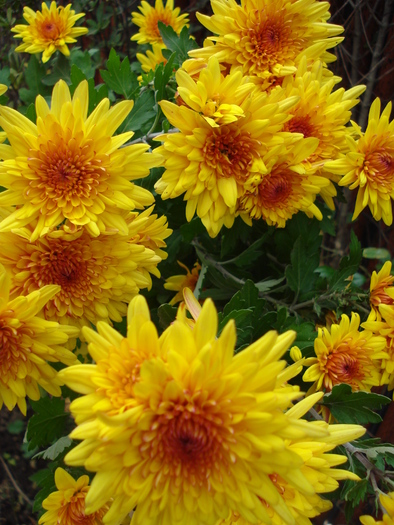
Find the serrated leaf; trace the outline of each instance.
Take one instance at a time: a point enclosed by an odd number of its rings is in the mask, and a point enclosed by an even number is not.
[[[154,78],[154,85],[156,92],[156,102],[158,102],[164,98],[165,98],[165,88],[171,77],[174,73],[174,62],[176,53],[172,53],[165,65],[162,63],[157,66],[155,71]]]
[[[301,236],[296,240],[291,253],[291,265],[287,266],[285,273],[288,285],[298,296],[312,290],[317,277],[315,271],[319,264],[320,256],[319,251],[312,252],[308,247],[308,245],[303,237]]]
[[[108,87],[116,93],[121,95],[126,99],[130,99],[137,88],[138,90],[139,84],[137,78],[130,66],[130,60],[126,57],[121,63],[119,56],[114,49],[111,49],[109,58],[106,63],[107,70],[100,70],[101,77]]]
[[[362,252],[361,245],[353,231],[351,231],[350,251],[349,256],[346,256],[341,259],[339,271],[335,273],[329,281],[329,291],[332,292],[345,289],[349,284],[348,279],[358,270],[362,257]]]
[[[235,257],[229,261],[225,261],[225,264],[230,264],[228,263],[234,264],[239,267],[243,267],[251,265],[253,262],[262,257],[263,253],[260,248],[266,240],[268,236],[269,236],[271,232],[267,232],[261,237],[252,244],[245,250],[239,255]]]
[[[67,420],[70,416],[65,411],[65,402],[63,399],[46,396],[37,401],[29,401],[35,413],[30,419],[27,427],[26,438],[29,444],[29,451],[37,447],[42,447],[53,443],[54,440],[63,436],[65,432],[65,428]]]
[[[369,484],[367,479],[363,479],[359,481],[350,481],[347,486],[347,490],[341,494],[342,498],[346,501],[352,502],[353,506],[357,506],[361,501],[363,501],[367,493]]]
[[[330,393],[324,395],[321,402],[323,405],[327,406],[335,419],[340,423],[353,423],[357,424],[378,423],[382,421],[381,416],[373,411],[391,402],[390,398],[378,394],[359,391],[352,392],[350,385],[344,384],[335,385]]]
[[[230,320],[234,320],[237,328],[243,330],[247,327],[251,326],[251,323],[250,323],[253,312],[253,308],[249,308],[245,309],[239,310],[234,310],[222,318],[219,324],[218,333],[220,334],[223,329]]]
[[[285,276],[277,279],[267,279],[254,284],[256,288],[257,288],[259,292],[263,293],[268,291],[270,290],[285,280]]]
[[[258,300],[258,291],[252,280],[247,280],[245,284],[241,290],[234,294],[230,301],[226,304],[223,311],[223,315],[226,316],[230,314],[234,310],[240,310],[244,308],[249,308],[257,306]]]
[[[61,454],[63,453],[65,449],[69,448],[73,442],[68,436],[64,436],[59,439],[52,445],[45,450],[38,453],[32,459],[40,458],[53,461],[55,459]]]
[[[148,131],[151,126],[156,115],[154,96],[153,91],[145,91],[136,100],[132,110],[126,119],[119,128],[119,132],[123,132],[132,130],[136,132],[139,131],[139,135],[141,135]]]
[[[171,51],[176,53],[179,63],[183,62],[190,57],[187,52],[198,47],[197,43],[189,36],[188,28],[185,26],[182,30],[179,37],[173,28],[169,25],[165,25],[163,22],[159,21],[158,23],[158,27],[164,43],[167,48]]]

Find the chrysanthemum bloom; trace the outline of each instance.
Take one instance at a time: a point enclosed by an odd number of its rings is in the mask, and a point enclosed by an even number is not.
[[[378,308],[378,316],[372,311],[367,320],[367,321],[362,324],[362,327],[373,332],[373,333],[384,337],[386,341],[385,353],[388,355],[380,361],[381,371],[381,385],[388,384],[388,389],[390,390],[394,389],[394,305],[384,304],[380,304]]]
[[[143,0],[138,8],[140,12],[132,12],[132,22],[136,25],[140,27],[139,31],[131,37],[131,41],[137,41],[138,44],[160,44],[162,48],[165,47],[159,31],[158,24],[159,21],[172,27],[178,35],[184,26],[188,27],[188,13],[180,15],[180,8],[174,8],[174,0],[167,0],[164,7],[162,0],[156,0],[153,8],[147,1]]]
[[[162,53],[163,46],[159,44],[152,44],[152,50],[147,50],[145,54],[141,53],[137,53],[136,57],[141,64],[142,70],[143,72],[147,73],[152,70],[155,70],[156,66],[161,63],[165,64],[167,61]]]
[[[102,525],[102,520],[103,516],[108,509],[108,505],[103,507],[94,513],[87,515],[85,513],[85,499],[89,489],[89,477],[84,475],[75,480],[71,475],[62,468],[57,468],[55,472],[55,483],[58,491],[52,493],[43,501],[42,505],[46,511],[39,520],[39,525]]]
[[[26,396],[33,400],[38,400],[40,396],[39,386],[54,396],[61,396],[61,383],[57,373],[48,362],[61,362],[71,366],[76,360],[75,356],[64,347],[70,337],[77,337],[79,330],[73,327],[63,327],[54,322],[47,321],[38,316],[40,312],[47,302],[53,298],[60,288],[56,286],[44,286],[39,290],[25,296],[20,296],[10,301],[11,279],[4,267],[0,264],[0,409],[4,403],[10,411],[17,405],[23,414],[26,414]]]
[[[331,183],[328,179],[316,173],[316,167],[310,164],[308,159],[313,153],[318,145],[318,138],[311,138],[301,139],[287,149],[280,145],[273,148],[262,157],[259,169],[255,173],[251,173],[248,179],[244,184],[244,193],[239,199],[237,212],[247,224],[251,224],[253,219],[263,219],[270,225],[275,225],[279,227],[284,227],[287,220],[300,211],[316,217],[321,221],[322,215],[319,209],[314,203],[317,194]]]
[[[350,151],[345,157],[326,164],[325,168],[335,174],[343,176],[339,182],[340,186],[347,186],[352,190],[358,188],[356,203],[353,217],[354,221],[364,208],[368,205],[375,220],[383,219],[385,224],[391,225],[393,220],[391,199],[394,198],[394,121],[390,121],[391,103],[389,103],[380,116],[380,100],[376,99],[371,105],[368,123],[364,136],[355,141],[352,137],[348,137]]]
[[[31,237],[32,242],[67,219],[75,226],[83,225],[93,237],[105,232],[119,232],[127,236],[128,227],[120,212],[151,205],[154,199],[150,192],[129,182],[148,175],[150,168],[160,163],[160,157],[155,153],[147,153],[149,145],[137,144],[120,148],[134,133],[128,132],[111,137],[133,108],[133,101],[122,101],[110,109],[109,99],[103,99],[88,118],[88,85],[86,81],[81,82],[71,98],[69,89],[64,81],[59,81],[54,87],[50,109],[42,96],[36,98],[37,125],[33,123],[16,111],[7,107],[0,107],[0,124],[7,133],[10,146],[0,145],[0,156],[6,155],[0,165],[0,185],[8,189],[0,194],[0,205],[16,206],[15,212],[0,223],[0,231],[7,231],[24,226],[39,219]]]
[[[241,68],[234,69],[228,75],[224,76],[221,70],[219,63],[214,56],[208,60],[207,67],[203,69],[195,80],[187,71],[180,69],[176,72],[177,90],[184,103],[191,109],[201,114],[211,126],[216,127],[222,124],[228,124],[236,121],[240,118],[245,116],[243,105],[247,97],[256,89],[255,85],[245,80]]]
[[[330,435],[322,437],[312,437],[305,441],[303,439],[287,442],[287,448],[296,453],[302,458],[303,464],[300,469],[302,473],[315,489],[317,493],[311,494],[302,493],[299,489],[276,474],[271,474],[270,478],[278,494],[284,501],[292,516],[296,525],[312,525],[310,519],[332,508],[332,503],[318,495],[334,491],[338,486],[338,480],[347,479],[359,480],[356,475],[346,470],[332,468],[346,462],[346,456],[330,453],[336,446],[357,438],[362,434],[362,428],[354,425],[329,425],[320,421],[315,425],[325,427]],[[310,396],[285,413],[287,417],[302,417],[322,396],[322,392]],[[271,525],[286,525],[287,521],[279,515],[262,499],[261,503],[265,506],[271,520]],[[249,522],[234,512],[219,525],[251,525]]]
[[[258,94],[252,93],[240,106],[245,115],[233,122],[215,127],[196,111],[164,101],[160,103],[164,113],[173,126],[179,129],[179,133],[172,133],[158,137],[164,144],[155,150],[165,158],[164,165],[166,170],[155,186],[156,190],[164,199],[177,197],[183,194],[186,201],[186,217],[189,222],[196,212],[211,235],[216,237],[224,223],[229,228],[233,223],[238,198],[244,193],[244,185],[247,180],[261,169],[261,157],[275,145],[284,143],[284,139],[277,135],[288,116],[288,109],[298,100],[293,97],[275,104],[266,93]]]
[[[96,325],[99,320],[109,323],[115,321],[120,322],[127,311],[127,303],[142,289],[151,287],[150,271],[160,276],[156,266],[162,258],[141,242],[135,234],[132,224],[128,235],[103,235],[93,238],[81,227],[76,233],[67,233],[63,227],[33,242],[29,242],[33,228],[25,228],[17,233],[0,233],[0,260],[12,274],[12,297],[23,295],[39,289],[44,285],[51,284],[59,285],[62,289],[44,307],[43,313],[46,319],[74,325],[78,327]],[[137,224],[135,230],[139,230]]]
[[[35,11],[25,6],[23,15],[28,25],[20,24],[11,29],[11,31],[17,33],[14,37],[23,39],[23,43],[16,48],[16,52],[39,53],[43,52],[42,59],[43,63],[47,62],[52,55],[57,50],[67,57],[70,53],[67,44],[76,43],[76,38],[87,33],[88,29],[84,27],[73,27],[77,21],[84,16],[84,13],[76,14],[69,3],[65,8],[62,6],[57,7],[56,2],[52,1],[49,9],[43,1],[42,6],[42,11]]]
[[[380,385],[380,374],[381,360],[387,358],[388,354],[384,351],[386,346],[386,341],[384,337],[374,335],[372,331],[367,330],[359,331],[360,319],[358,313],[352,313],[351,321],[347,315],[343,314],[339,324],[332,324],[330,328],[318,328],[318,335],[314,343],[314,349],[317,357],[308,359],[306,364],[310,365],[303,377],[304,382],[315,382],[311,390],[319,390],[324,389],[330,391],[335,384],[345,383],[350,385],[353,390],[363,390],[370,391],[371,387]]]
[[[169,304],[174,305],[183,300],[183,290],[188,287],[192,292],[196,285],[199,275],[201,269],[201,265],[197,262],[193,266],[191,273],[188,267],[179,261],[177,261],[179,265],[187,271],[186,275],[175,275],[170,277],[166,279],[166,283],[164,284],[164,288],[172,291],[176,291],[177,293],[171,300]]]
[[[234,65],[241,65],[245,75],[258,77],[263,80],[295,73],[298,60],[303,54],[314,60],[321,58],[325,63],[334,59],[326,50],[338,44],[343,39],[334,37],[343,31],[343,27],[327,23],[329,16],[329,3],[312,0],[282,0],[274,2],[270,0],[257,0],[245,1],[240,5],[234,0],[211,0],[213,16],[197,14],[199,21],[210,31],[216,35],[208,38],[216,45],[190,51],[190,56],[207,58],[214,55],[219,61]]]
[[[112,497],[114,502],[104,519],[108,525],[114,524],[134,507],[133,524],[138,525],[215,524],[234,510],[251,522],[269,522],[267,507],[261,504],[261,498],[290,525],[294,525],[294,520],[284,500],[280,496],[271,477],[278,476],[304,494],[312,495],[317,492],[307,474],[301,472],[305,460],[288,446],[288,440],[296,442],[321,439],[322,449],[332,441],[327,424],[302,421],[298,412],[284,413],[299,395],[298,388],[285,383],[299,371],[297,363],[285,370],[285,361],[278,361],[294,339],[293,331],[280,335],[270,332],[234,357],[236,335],[234,323],[230,321],[217,338],[217,313],[211,301],[206,301],[192,329],[181,315],[159,338],[150,318],[145,300],[138,295],[130,304],[128,314],[128,334],[126,339],[103,323],[98,323],[98,331],[83,329],[95,364],[71,366],[60,372],[67,385],[84,395],[71,403],[70,408],[79,426],[70,435],[83,441],[65,457],[69,465],[83,465],[89,470],[96,472],[86,500],[86,512],[95,512]],[[363,427],[352,427],[352,438],[364,433]]]
[[[379,501],[385,512],[383,513],[382,520],[377,520],[370,516],[360,516],[360,522],[364,525],[394,525],[394,492],[390,492],[389,494],[379,494]]]
[[[391,261],[386,261],[379,272],[373,271],[370,283],[370,305],[372,309],[371,314],[374,314],[376,319],[380,320],[379,306],[382,304],[390,305],[394,305],[394,277],[391,273],[392,267]],[[369,318],[371,318],[370,314]]]
[[[324,75],[325,67],[321,61],[316,61],[308,71],[307,58],[304,55],[298,67],[296,74],[285,77],[281,86],[275,89],[282,90],[285,97],[294,96],[300,97],[298,102],[291,110],[292,118],[284,124],[284,130],[296,133],[302,133],[305,138],[314,137],[318,139],[318,145],[308,160],[319,163],[319,175],[330,176],[324,169],[324,163],[329,160],[334,160],[338,158],[340,153],[346,153],[348,149],[346,138],[351,128],[345,127],[351,116],[351,109],[359,102],[358,97],[365,91],[365,86],[357,86],[347,91],[342,88],[333,91],[338,79],[334,77],[328,78]],[[332,183],[327,187],[322,188],[321,194],[330,208],[334,209],[333,197],[337,194],[335,188]]]

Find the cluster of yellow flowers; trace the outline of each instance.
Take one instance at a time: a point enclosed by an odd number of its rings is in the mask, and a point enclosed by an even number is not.
[[[70,437],[81,441],[65,458],[66,463],[95,473],[91,486],[86,475],[76,480],[61,467],[54,473],[57,490],[44,501],[43,525],[82,523],[116,525],[132,520],[133,525],[230,525],[235,524],[311,525],[311,519],[332,506],[320,495],[335,490],[340,479],[358,480],[355,474],[335,467],[345,462],[347,457],[332,452],[335,447],[364,435],[365,428],[355,425],[330,425],[323,420],[308,421],[302,417],[336,384],[347,383],[356,391],[384,384],[394,389],[394,279],[389,262],[371,280],[371,315],[361,328],[357,313],[319,330],[315,343],[316,357],[298,360],[288,368],[282,357],[294,340],[294,332],[270,332],[235,356],[235,323],[229,322],[217,337],[218,315],[210,299],[202,307],[191,300],[188,290],[174,322],[159,336],[140,290],[151,286],[151,275],[161,276],[156,266],[165,256],[165,239],[171,234],[165,218],[153,214],[154,195],[132,181],[148,176],[151,168],[163,165],[165,170],[154,188],[163,200],[184,195],[188,222],[197,214],[212,238],[239,216],[248,224],[259,219],[281,228],[298,211],[322,219],[316,200],[319,195],[332,210],[336,184],[359,189],[354,218],[368,205],[375,219],[392,224],[391,199],[394,195],[394,124],[389,122],[391,105],[380,114],[380,101],[373,102],[365,135],[349,118],[365,86],[343,90],[326,65],[334,59],[329,50],[342,42],[342,27],[328,23],[329,3],[307,0],[211,0],[213,16],[198,15],[198,19],[212,34],[200,49],[195,49],[176,73],[177,103],[160,101],[161,109],[175,130],[156,137],[161,144],[152,152],[147,144],[128,144],[133,132],[115,134],[134,107],[127,99],[112,106],[105,97],[89,115],[88,82],[81,82],[72,95],[64,80],[54,86],[50,105],[42,96],[37,96],[35,124],[12,108],[0,106],[0,185],[5,188],[0,194],[0,404],[26,412],[26,399],[39,400],[39,387],[58,397],[64,383],[81,395],[69,406],[77,424]],[[17,25],[13,30],[23,42],[16,51],[43,52],[43,63],[57,50],[68,56],[68,45],[88,29],[72,27],[83,15],[51,3],[49,8],[43,3],[41,12],[25,8],[26,25]],[[131,19],[140,29],[131,40],[153,46],[146,54],[136,54],[144,72],[165,61],[158,21],[171,26],[178,35],[189,20],[171,1],[156,0],[154,8],[144,0]],[[184,287],[195,287],[200,266],[197,262],[190,273],[168,279],[165,288],[178,292],[170,304],[180,301]],[[73,353],[77,337],[87,344],[92,363],[80,364]],[[307,366],[303,381],[313,383],[306,399],[289,381]],[[125,338],[110,326],[127,315],[128,332]],[[391,495],[381,499],[388,509],[393,508]],[[58,373],[49,363],[68,365]],[[362,524],[372,525],[374,518],[362,517]]]

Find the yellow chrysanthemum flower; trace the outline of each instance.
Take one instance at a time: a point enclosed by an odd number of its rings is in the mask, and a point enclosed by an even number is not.
[[[294,97],[278,102],[265,93],[257,94],[253,92],[250,96],[244,93],[245,97],[239,106],[245,116],[227,124],[212,126],[202,114],[187,107],[180,107],[167,101],[162,101],[160,105],[169,121],[180,132],[163,135],[156,139],[164,142],[156,151],[165,157],[164,165],[166,169],[161,178],[156,184],[155,189],[164,199],[177,197],[183,194],[186,201],[186,217],[189,222],[197,212],[210,235],[216,237],[224,223],[228,228],[233,224],[238,200],[245,192],[244,183],[259,172],[262,166],[261,157],[276,145],[283,144],[283,150],[286,154],[286,146],[283,137],[279,137],[278,133],[288,117],[288,110],[298,100]],[[196,83],[201,93],[205,84]]]
[[[38,219],[31,238],[32,242],[67,219],[75,226],[83,225],[93,237],[105,232],[112,233],[118,231],[124,235],[128,234],[127,224],[119,211],[143,207],[152,204],[154,197],[149,191],[135,185],[131,181],[148,175],[150,168],[160,163],[160,157],[155,153],[147,153],[149,146],[145,144],[136,144],[120,148],[134,133],[128,132],[111,137],[133,108],[133,101],[122,101],[110,109],[109,99],[103,99],[88,118],[88,85],[86,81],[81,82],[71,98],[69,89],[64,81],[59,81],[54,87],[50,109],[42,96],[36,98],[37,125],[33,123],[16,111],[7,107],[0,107],[0,124],[6,132],[10,145],[0,145],[0,157],[7,159],[0,163],[0,184],[8,189],[0,194],[0,205],[16,206],[15,212],[0,223],[0,231],[10,231],[24,226]]]
[[[325,51],[338,44],[343,38],[334,38],[343,31],[343,27],[327,23],[329,16],[329,3],[312,0],[282,0],[274,2],[270,0],[252,0],[239,4],[234,0],[211,0],[213,16],[197,14],[198,19],[206,28],[217,36],[209,37],[216,45],[190,51],[190,56],[205,58],[215,56],[219,61],[232,65],[242,65],[244,75],[270,81],[282,76],[295,73],[297,64],[303,54],[314,60],[320,58],[325,62],[332,61],[334,57]]]
[[[26,296],[20,296],[10,301],[11,278],[1,264],[0,267],[0,409],[4,404],[10,411],[17,405],[23,414],[26,414],[26,396],[33,400],[38,400],[40,396],[39,386],[54,396],[60,396],[62,384],[55,369],[48,362],[61,362],[71,366],[76,360],[75,356],[64,347],[70,337],[77,337],[79,330],[73,327],[63,327],[54,322],[45,321],[38,315],[42,309],[61,289],[57,286],[44,286]]]
[[[353,217],[354,221],[364,208],[368,205],[375,220],[383,219],[385,224],[391,225],[393,220],[391,199],[394,199],[394,121],[389,122],[392,104],[390,102],[380,115],[381,104],[378,98],[371,104],[367,128],[364,135],[356,141],[349,135],[348,140],[350,151],[344,158],[327,163],[324,167],[335,174],[343,176],[339,182],[340,186],[347,186],[352,190],[358,188],[356,203]]]
[[[156,66],[161,63],[166,64],[167,60],[165,58],[162,53],[163,46],[159,44],[152,44],[152,50],[147,50],[145,54],[141,53],[137,53],[136,57],[141,64],[142,70],[146,73],[152,70],[155,70]]]
[[[42,59],[43,63],[47,62],[55,51],[58,50],[65,56],[69,56],[70,53],[67,44],[76,43],[76,38],[87,33],[88,29],[84,27],[73,27],[77,20],[83,17],[84,13],[76,14],[69,3],[65,8],[62,6],[57,7],[56,2],[52,1],[49,8],[43,1],[42,6],[42,11],[34,11],[25,5],[23,16],[29,25],[20,24],[11,29],[11,31],[17,33],[14,37],[23,39],[23,43],[16,48],[16,52],[39,53],[43,52]]]
[[[46,511],[39,520],[39,525],[102,525],[102,521],[103,515],[108,511],[108,506],[103,507],[94,513],[87,515],[85,513],[85,499],[89,489],[89,477],[84,475],[75,480],[69,473],[62,468],[57,468],[55,472],[55,483],[58,491],[52,493],[43,501],[42,505]]]
[[[12,274],[12,297],[26,294],[39,289],[44,285],[53,284],[61,287],[59,293],[45,305],[43,312],[46,319],[55,320],[62,324],[71,324],[78,327],[96,325],[99,320],[109,323],[115,321],[120,322],[127,311],[127,303],[143,288],[150,288],[152,284],[150,272],[160,277],[157,267],[162,258],[141,241],[140,233],[144,234],[144,228],[150,217],[146,216],[139,220],[137,215],[134,220],[125,219],[130,221],[128,235],[101,235],[93,239],[83,228],[69,234],[65,226],[33,242],[29,242],[34,226],[18,230],[18,234],[9,232],[0,234],[0,260]]]
[[[309,422],[300,419],[303,411],[297,409],[284,413],[300,395],[298,388],[285,383],[300,371],[297,363],[285,370],[285,361],[278,361],[294,339],[293,331],[280,335],[270,332],[234,357],[236,335],[234,323],[230,321],[217,338],[218,316],[211,300],[205,302],[192,328],[182,314],[159,338],[150,317],[146,301],[139,295],[130,304],[128,314],[128,333],[126,339],[102,322],[98,324],[98,334],[89,328],[84,331],[95,364],[70,366],[59,373],[67,385],[84,395],[72,402],[70,408],[78,425],[70,436],[83,441],[65,457],[69,465],[82,465],[96,473],[86,499],[86,512],[95,512],[113,498],[112,506],[104,519],[107,525],[115,524],[134,507],[133,524],[138,525],[174,525],[186,523],[193,525],[214,525],[233,511],[252,522],[270,522],[266,506],[261,504],[262,499],[289,525],[294,525],[294,519],[284,499],[280,497],[271,477],[277,476],[305,495],[315,495],[314,478],[303,472],[304,458],[287,443],[301,447],[300,441],[322,441],[321,453],[332,448],[329,427],[323,422]],[[342,442],[363,435],[365,428],[345,425],[342,429]],[[330,466],[338,464],[327,458],[327,480]]]
[[[208,61],[206,68],[202,69],[197,79],[194,79],[187,71],[180,69],[176,72],[177,90],[184,103],[191,109],[201,114],[210,125],[214,127],[235,122],[240,118],[245,116],[243,105],[246,98],[256,89],[254,84],[248,82],[242,74],[241,68],[234,69],[226,76],[222,74],[219,63],[215,57],[211,57]]]
[[[153,8],[147,1],[143,0],[138,8],[140,12],[132,12],[132,22],[136,25],[140,27],[139,32],[131,37],[131,41],[137,41],[138,44],[160,44],[162,48],[165,47],[158,28],[158,21],[162,22],[166,25],[171,26],[178,35],[184,26],[188,27],[188,13],[180,15],[180,8],[174,8],[174,0],[167,0],[164,7],[162,0],[156,0]]]
[[[165,289],[178,292],[177,293],[168,304],[174,305],[183,300],[183,289],[188,288],[192,291],[194,291],[199,275],[201,269],[201,265],[197,262],[194,264],[194,267],[191,272],[184,264],[177,260],[179,266],[180,266],[186,270],[186,275],[175,275],[170,277],[166,279],[166,283],[164,285]]]
[[[382,375],[380,385],[388,384],[388,389],[390,390],[394,389],[394,305],[384,304],[380,304],[378,308],[379,311],[377,316],[372,310],[367,320],[362,325],[363,328],[384,337],[386,341],[386,348],[385,346],[386,357],[382,359],[380,363]]]
[[[244,183],[244,193],[239,199],[237,212],[247,224],[251,224],[253,219],[263,219],[270,225],[275,225],[279,227],[284,227],[287,220],[300,211],[316,217],[321,220],[323,215],[314,203],[317,194],[331,183],[328,179],[316,173],[316,167],[310,164],[308,159],[313,153],[318,145],[318,139],[312,137],[299,140],[285,149],[282,145],[272,148],[261,158],[259,168],[255,173],[251,173]]]
[[[383,513],[382,520],[377,520],[370,516],[360,516],[360,522],[364,525],[394,525],[394,492],[390,492],[389,494],[379,494],[379,501],[385,512]]]
[[[315,424],[328,429],[329,436],[308,438],[308,441],[301,440],[288,441],[286,445],[288,449],[298,454],[304,462],[300,468],[302,473],[315,489],[316,494],[304,494],[294,485],[286,481],[276,474],[269,475],[279,496],[283,499],[293,518],[296,525],[312,525],[310,519],[332,508],[332,503],[322,498],[319,494],[334,491],[338,486],[338,480],[347,479],[359,480],[356,475],[346,470],[333,468],[345,462],[347,458],[341,455],[329,453],[337,446],[358,437],[361,431],[360,427],[349,425],[330,425],[320,422]],[[298,418],[303,415],[323,396],[322,392],[310,396],[286,412],[286,416]],[[251,525],[251,523],[243,518],[237,512],[232,512],[228,518],[222,521],[219,525]],[[272,525],[286,525],[287,521],[270,507],[264,499],[260,501],[267,509]]]
[[[370,283],[370,299],[371,313],[368,319],[376,319],[380,320],[379,306],[382,304],[390,305],[394,305],[394,277],[391,273],[392,267],[391,261],[386,261],[379,272],[373,271]]]
[[[347,315],[343,314],[339,324],[333,323],[330,328],[318,328],[318,336],[315,340],[314,347],[316,358],[310,358],[306,360],[306,364],[310,365],[304,374],[303,381],[308,382],[314,382],[312,391],[324,389],[331,392],[332,387],[341,383],[349,384],[353,390],[363,390],[370,391],[372,386],[379,386],[381,377],[380,369],[382,359],[389,357],[385,351],[386,341],[384,337],[374,335],[372,331],[367,330],[359,331],[360,319],[358,314],[352,312],[351,321]]]

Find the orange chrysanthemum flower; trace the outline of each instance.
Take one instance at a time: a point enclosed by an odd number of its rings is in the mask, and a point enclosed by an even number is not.
[[[183,300],[183,289],[188,288],[192,291],[194,291],[199,275],[201,269],[201,265],[197,262],[195,263],[194,267],[191,272],[184,264],[179,261],[177,261],[179,265],[186,270],[186,274],[172,276],[166,279],[166,283],[164,284],[164,288],[172,291],[176,291],[177,293],[171,300],[169,304],[174,305]]]
[[[369,116],[368,125],[364,135],[358,140],[348,137],[350,152],[343,158],[327,163],[324,167],[335,174],[342,176],[339,185],[348,187],[352,190],[358,188],[356,203],[353,217],[354,221],[364,208],[368,205],[375,220],[383,219],[385,224],[391,225],[393,220],[392,207],[391,201],[394,197],[394,121],[389,122],[392,104],[390,102],[380,115],[381,104],[378,98],[371,105]]]
[[[359,314],[353,313],[350,321],[347,315],[343,314],[339,324],[332,324],[330,328],[318,328],[318,336],[315,340],[314,347],[316,358],[310,358],[306,360],[306,364],[310,365],[302,377],[305,382],[315,382],[311,391],[324,389],[330,392],[333,386],[342,383],[349,384],[353,390],[363,390],[370,391],[372,386],[379,386],[381,377],[380,369],[382,359],[389,357],[385,351],[386,341],[384,337],[375,335],[369,330],[359,331],[360,319]]]
[[[39,386],[54,396],[60,396],[62,384],[55,369],[48,362],[60,362],[70,365],[76,361],[75,356],[64,347],[70,337],[77,337],[79,330],[73,327],[63,327],[54,322],[50,322],[39,317],[41,310],[61,289],[57,286],[44,286],[40,289],[26,296],[20,296],[10,300],[11,279],[1,264],[0,267],[0,409],[4,403],[10,411],[17,405],[23,414],[26,414],[26,396],[33,400],[38,400],[40,396]]]
[[[34,227],[24,229],[16,233],[0,233],[0,260],[9,270],[13,276],[11,293],[13,297],[40,289],[43,285],[54,284],[61,286],[60,292],[46,304],[43,312],[46,319],[55,320],[62,324],[72,324],[78,327],[96,325],[99,320],[109,323],[115,321],[120,322],[127,311],[126,305],[141,289],[152,287],[150,272],[160,277],[156,266],[162,259],[155,251],[146,246],[141,239],[150,217],[144,217],[139,221],[138,215],[130,220],[128,235],[102,235],[93,239],[83,228],[73,233],[67,233],[67,225],[33,242],[29,242]],[[164,232],[167,225],[164,221]]]
[[[191,80],[189,90],[182,95],[195,109],[162,101],[160,104],[168,120],[180,131],[158,137],[164,144],[155,150],[165,157],[164,165],[166,170],[155,186],[156,190],[164,199],[177,197],[183,194],[186,201],[186,217],[189,222],[196,212],[211,235],[216,237],[224,223],[228,228],[233,224],[238,200],[245,192],[245,183],[262,169],[261,158],[277,144],[283,144],[284,140],[275,136],[288,117],[287,111],[296,101],[295,96],[278,102],[265,93],[257,94],[248,88],[244,90],[242,78],[235,72],[229,76],[234,81],[226,85],[232,93],[237,85],[237,104],[239,111],[228,107],[228,99],[223,106],[227,105],[228,115],[214,102],[215,109],[210,115],[206,115],[207,101],[205,93],[210,93],[211,86]],[[204,68],[199,75],[206,83],[210,77]],[[220,76],[221,82],[226,83],[227,77]],[[201,91],[201,96],[197,97],[195,89]],[[286,153],[286,145],[282,148]]]
[[[343,32],[343,27],[327,23],[329,16],[329,3],[312,0],[282,0],[275,2],[268,0],[250,0],[239,5],[235,0],[211,0],[213,16],[197,14],[198,19],[208,30],[218,36],[208,37],[215,45],[191,51],[190,56],[206,58],[216,56],[219,61],[232,65],[242,65],[244,75],[264,80],[273,81],[276,77],[295,73],[297,64],[303,54],[314,61],[320,57],[325,63],[334,59],[326,50],[338,44],[343,38],[331,38]]]
[[[394,492],[390,492],[389,494],[379,494],[379,501],[385,512],[383,513],[382,520],[377,520],[370,516],[360,516],[360,522],[364,525],[394,525]]]
[[[107,510],[109,506],[105,506],[93,513],[88,515],[85,512],[85,499],[89,489],[89,478],[86,474],[76,480],[67,472],[61,468],[57,468],[55,472],[55,483],[58,491],[52,493],[43,501],[42,505],[46,511],[39,520],[39,525],[103,525],[102,519]]]
[[[286,369],[285,361],[278,361],[294,339],[293,331],[278,336],[272,331],[234,357],[236,334],[233,322],[229,322],[217,338],[218,317],[211,300],[205,302],[194,325],[190,326],[182,313],[159,338],[150,317],[146,301],[139,295],[130,304],[128,314],[128,331],[126,339],[104,323],[98,323],[98,333],[86,328],[84,332],[95,364],[71,366],[59,372],[67,385],[84,395],[71,403],[70,408],[78,425],[70,436],[83,441],[65,457],[69,465],[82,465],[96,473],[86,499],[86,512],[95,512],[113,498],[112,506],[104,519],[107,525],[114,525],[134,507],[133,521],[134,525],[181,525],[214,525],[234,511],[253,523],[269,522],[267,507],[261,504],[262,498],[288,524],[294,524],[294,519],[283,498],[279,497],[274,482],[276,476],[304,494],[314,495],[319,489],[307,472],[303,473],[304,458],[287,443],[294,439],[296,450],[303,439],[321,441],[321,453],[335,447],[327,423],[299,420],[304,412],[301,408],[284,413],[299,395],[298,387],[287,385],[287,381],[299,372],[298,363]],[[364,427],[344,425],[339,430],[343,442],[364,434]],[[324,479],[330,479],[330,466],[338,463],[321,455],[327,460]]]
[[[132,12],[132,22],[136,25],[140,27],[139,32],[131,37],[131,41],[136,41],[140,44],[160,44],[161,48],[165,47],[159,31],[158,24],[159,21],[172,27],[178,35],[184,26],[188,27],[188,14],[184,14],[180,15],[180,8],[174,8],[174,0],[167,0],[164,7],[162,0],[156,0],[153,8],[147,1],[143,0],[138,8],[140,12]]]
[[[17,33],[14,37],[23,39],[23,43],[16,48],[16,52],[38,53],[43,52],[42,61],[47,62],[52,55],[57,50],[67,57],[70,53],[67,44],[76,42],[76,38],[87,33],[88,29],[84,27],[73,27],[77,20],[83,17],[84,13],[76,14],[69,3],[65,8],[62,6],[57,7],[56,2],[52,1],[49,8],[43,1],[42,6],[42,11],[34,11],[25,5],[23,16],[29,25],[16,25],[11,31]]]
[[[148,145],[136,144],[120,148],[134,133],[128,132],[111,137],[134,106],[132,101],[123,101],[110,109],[109,99],[103,99],[88,118],[88,85],[86,81],[81,82],[71,98],[69,89],[64,81],[60,81],[54,86],[51,109],[41,95],[36,98],[37,124],[33,123],[16,111],[7,107],[0,107],[0,124],[7,133],[10,145],[0,145],[0,156],[7,159],[0,163],[0,184],[8,189],[0,194],[0,205],[16,206],[14,212],[0,223],[0,231],[8,231],[25,226],[38,219],[31,237],[32,242],[67,219],[75,226],[84,226],[94,237],[103,232],[112,233],[118,231],[124,235],[128,233],[127,225],[120,212],[152,204],[155,197],[148,191],[129,182],[148,175],[150,168],[160,163],[160,157],[154,153],[147,153]]]
[[[369,317],[372,319],[371,314],[375,320],[376,319],[380,320],[379,306],[382,304],[390,305],[394,305],[394,277],[391,273],[392,267],[392,262],[387,260],[379,272],[373,271],[370,284],[370,305],[372,309],[371,313]]]

